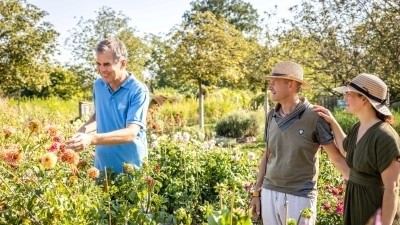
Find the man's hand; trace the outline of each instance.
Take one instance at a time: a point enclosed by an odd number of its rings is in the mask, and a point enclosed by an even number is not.
[[[93,140],[93,135],[82,133],[75,133],[66,143],[66,148],[71,149],[77,151],[83,150],[91,144]]]
[[[251,209],[252,207],[252,212],[253,220],[257,220],[260,216],[261,212],[260,213],[261,209],[261,198],[259,197],[252,197],[250,204]]]

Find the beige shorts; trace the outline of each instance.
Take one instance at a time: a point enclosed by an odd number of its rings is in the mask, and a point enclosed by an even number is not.
[[[261,206],[263,225],[285,225],[286,219],[286,215],[288,215],[288,219],[293,219],[297,222],[295,224],[314,225],[316,221],[316,210],[317,200],[304,197],[301,197],[279,192],[270,190],[263,188],[261,192]],[[312,213],[310,218],[305,218],[301,217],[301,213],[306,208],[310,209]]]

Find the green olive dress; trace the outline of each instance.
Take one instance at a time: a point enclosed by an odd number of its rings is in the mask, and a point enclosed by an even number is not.
[[[352,128],[342,144],[347,153],[346,161],[350,168],[350,177],[346,189],[345,200],[344,225],[365,225],[378,209],[382,207],[384,189],[383,182],[381,178],[381,174],[390,164],[392,160],[400,157],[400,139],[398,135],[391,125],[385,122],[379,122],[370,127],[357,143],[357,135],[360,124],[358,123]],[[393,224],[400,224],[399,215],[399,207]]]

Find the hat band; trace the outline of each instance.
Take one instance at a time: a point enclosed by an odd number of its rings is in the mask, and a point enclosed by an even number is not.
[[[289,74],[275,73],[270,74],[273,76],[278,76],[276,77],[283,76],[287,76],[291,78],[301,80],[294,75]]]
[[[349,85],[350,86],[352,87],[366,96],[371,99],[382,104],[386,104],[387,99],[381,99],[372,95],[366,90],[363,88],[362,88],[356,84],[352,82],[350,82]]]
[[[270,75],[275,76],[288,76],[288,74],[277,73],[273,73]]]

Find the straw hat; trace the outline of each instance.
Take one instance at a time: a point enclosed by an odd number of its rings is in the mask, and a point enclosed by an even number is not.
[[[267,76],[263,79],[278,78],[292,80],[296,81],[302,84],[302,88],[310,88],[310,85],[303,79],[304,73],[303,68],[298,64],[293,62],[285,61],[284,62],[280,62],[275,65],[270,76]]]
[[[361,94],[365,96],[376,110],[383,114],[388,116],[392,115],[392,114],[387,106],[388,105],[387,98],[387,86],[380,78],[375,75],[368,74],[362,73],[353,78],[347,86],[338,87],[333,89],[335,91],[341,93],[345,93],[349,91],[356,92]]]

